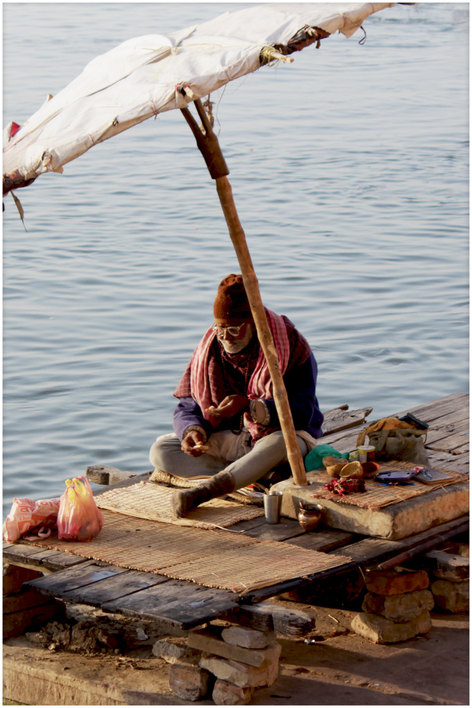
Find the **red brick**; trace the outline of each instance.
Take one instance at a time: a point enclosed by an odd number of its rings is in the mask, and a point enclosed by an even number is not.
[[[406,569],[393,569],[395,570],[378,571],[372,570],[367,572],[365,580],[367,589],[371,592],[380,595],[387,596],[427,589],[429,586],[429,577],[427,572],[423,570],[413,571]]]

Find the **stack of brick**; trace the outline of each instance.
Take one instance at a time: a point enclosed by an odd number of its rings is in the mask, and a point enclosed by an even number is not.
[[[168,637],[156,641],[152,650],[154,655],[165,660],[170,665],[169,672],[169,686],[171,691],[181,698],[187,701],[197,701],[207,696],[211,691],[211,678],[209,672],[199,666],[199,662],[202,657],[202,652],[189,647],[185,637]]]
[[[224,627],[211,625],[207,628],[188,632],[187,640],[173,638],[157,641],[152,652],[171,664],[169,674],[169,686],[173,693],[186,700],[195,701],[211,695],[214,702],[219,705],[249,704],[256,689],[271,686],[278,677],[281,647],[271,632],[265,632],[234,625]]]
[[[22,588],[25,582],[42,576],[42,572],[13,565],[6,565],[3,572],[3,638],[6,639],[18,636],[30,627],[36,624],[40,625],[52,619],[61,612],[62,606],[34,589]]]
[[[366,586],[367,590],[362,607],[363,611],[355,616],[350,627],[358,634],[376,643],[383,644],[402,642],[421,634],[426,634],[431,628],[430,610],[434,608],[434,599],[429,587],[429,577],[427,572],[423,570],[413,571],[402,567],[386,571],[369,571],[366,576]]]
[[[431,588],[434,597],[435,605],[438,610],[454,613],[467,613],[469,609],[469,569],[468,546],[464,544],[458,548],[459,553],[452,553],[442,550],[435,550],[425,554],[430,570],[432,583]]]

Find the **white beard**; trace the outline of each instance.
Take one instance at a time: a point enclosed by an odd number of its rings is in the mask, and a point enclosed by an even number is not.
[[[241,338],[234,340],[230,340],[224,339],[220,340],[221,343],[226,353],[230,354],[234,354],[238,353],[248,345],[252,337],[253,332],[251,327],[249,325],[246,329],[246,334]]]

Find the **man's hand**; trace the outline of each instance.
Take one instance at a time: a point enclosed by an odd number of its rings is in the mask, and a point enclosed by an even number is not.
[[[207,451],[207,446],[205,446],[204,437],[200,431],[194,429],[187,432],[181,443],[181,448],[183,452],[191,456],[196,457],[200,456]]]
[[[205,416],[215,428],[220,423],[222,419],[232,418],[234,416],[243,411],[248,410],[249,406],[249,398],[239,394],[235,394],[225,397],[218,407],[211,406],[205,410]]]

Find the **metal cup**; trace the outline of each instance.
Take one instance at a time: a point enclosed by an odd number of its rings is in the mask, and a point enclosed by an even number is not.
[[[272,493],[264,495],[264,506],[265,518],[267,522],[271,524],[275,524],[279,523],[280,519],[280,511],[282,499],[282,492],[272,492]]]

